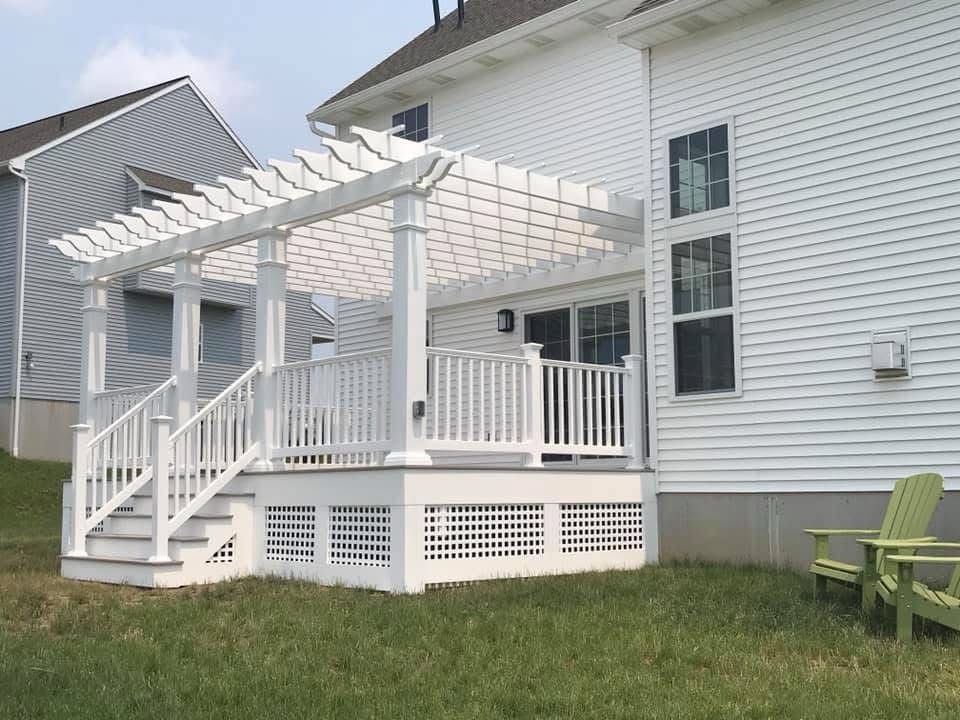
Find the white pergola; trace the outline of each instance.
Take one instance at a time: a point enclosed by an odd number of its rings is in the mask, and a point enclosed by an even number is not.
[[[80,424],[92,425],[92,395],[104,388],[106,356],[106,287],[110,281],[131,273],[173,265],[174,320],[172,366],[176,379],[174,423],[180,427],[195,411],[201,277],[257,284],[257,358],[261,365],[260,386],[271,392],[272,368],[283,362],[284,299],[287,287],[348,298],[392,300],[393,332],[391,378],[393,408],[406,408],[424,397],[425,326],[428,295],[631,255],[643,244],[642,201],[631,197],[439,148],[432,139],[420,144],[383,132],[352,127],[349,139],[321,138],[325,152],[293,151],[293,161],[270,160],[267,170],[245,169],[243,178],[220,177],[216,184],[196,184],[194,194],[174,194],[174,202],[158,202],[49,241],[68,257],[81,263],[75,274],[85,288]],[[391,464],[428,463],[408,412],[393,412]],[[254,425],[265,443],[273,423],[272,408],[258,403]]]

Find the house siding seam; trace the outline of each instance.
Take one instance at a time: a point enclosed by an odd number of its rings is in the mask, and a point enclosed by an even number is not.
[[[960,252],[956,234],[960,223],[960,80],[960,8],[950,0],[832,2],[810,0],[784,4],[652,49],[651,78],[653,264],[660,488],[668,492],[750,491],[751,482],[763,491],[838,487],[838,483],[875,483],[878,490],[897,478],[926,469],[944,474],[949,486],[960,487],[960,313]],[[727,117],[735,118],[736,235],[738,240],[742,397],[688,402],[670,400],[667,210],[663,146],[673,132]],[[912,380],[874,381],[869,346],[871,330],[910,328]]]
[[[640,53],[614,42],[600,29],[513,61],[495,72],[483,73],[422,98],[411,99],[384,113],[364,119],[364,124],[380,130],[391,127],[392,113],[425,101],[430,103],[430,135],[443,134],[442,146],[455,149],[479,144],[470,154],[491,159],[514,153],[508,164],[515,167],[533,167],[546,162],[538,171],[553,175],[577,171],[572,179],[580,183],[606,178],[605,188],[618,189],[640,184],[643,163],[642,110],[645,106]],[[338,316],[338,352],[355,352],[389,345],[390,320],[377,315],[376,303],[341,299]],[[475,310],[479,322],[486,322],[489,310]],[[469,347],[497,352],[496,346]],[[433,342],[442,346],[442,335]],[[452,345],[467,350],[466,345]]]
[[[238,173],[250,161],[190,87],[181,87],[27,160],[26,171],[32,185],[29,213],[24,349],[36,353],[36,369],[23,376],[23,395],[27,398],[76,401],[79,379],[81,287],[71,278],[72,263],[47,243],[49,239],[129,209],[132,193],[125,167],[133,165],[202,182],[213,182],[217,175]],[[170,375],[171,299],[124,291],[125,281],[113,282],[109,296],[107,387],[159,382]],[[251,299],[249,306],[235,310],[205,303],[201,313],[205,325],[207,358],[200,372],[199,394],[210,398],[252,363],[255,309],[249,285],[239,289]],[[170,285],[161,274],[147,273],[146,285]],[[309,343],[290,338],[290,347],[308,346],[306,353],[294,352],[292,358],[309,358]],[[309,304],[309,296],[302,294],[290,303],[293,307]],[[308,337],[313,328],[296,326],[290,330]],[[217,300],[213,285],[207,281],[208,300]],[[249,357],[237,352],[238,347],[248,348]],[[230,300],[238,288],[229,288]]]
[[[16,311],[16,294],[18,267],[18,241],[20,221],[20,201],[22,180],[13,175],[0,176],[0,398],[12,396],[14,380],[14,334]]]

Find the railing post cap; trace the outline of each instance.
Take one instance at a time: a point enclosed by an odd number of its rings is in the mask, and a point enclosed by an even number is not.
[[[150,417],[150,422],[156,424],[169,424],[173,422],[172,416],[162,415]]]
[[[632,361],[633,362],[642,362],[645,357],[641,354],[630,354],[622,356],[622,359],[626,362]]]
[[[83,432],[91,430],[92,426],[88,424],[79,423],[70,426],[70,429],[76,433],[79,432]]]
[[[523,343],[520,347],[525,353],[530,354],[539,354],[543,347],[543,345],[539,343]]]

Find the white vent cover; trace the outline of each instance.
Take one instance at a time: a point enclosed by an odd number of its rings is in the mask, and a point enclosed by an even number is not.
[[[563,553],[639,550],[643,548],[642,519],[642,503],[585,503],[581,504],[560,504],[561,528],[561,549]]]
[[[424,543],[426,560],[466,559],[539,555],[544,553],[544,504],[493,504],[487,505],[425,505],[425,530]]]
[[[265,506],[265,536],[266,559],[293,562],[313,562],[315,554],[316,536],[316,506]]]
[[[872,368],[878,379],[889,378],[900,378],[908,376],[910,372],[909,361],[909,333],[905,330],[896,330],[894,331],[874,332],[872,336],[871,351]]]
[[[329,517],[328,550],[328,563],[332,565],[367,567],[389,567],[391,560],[391,510],[389,506],[331,506]]]

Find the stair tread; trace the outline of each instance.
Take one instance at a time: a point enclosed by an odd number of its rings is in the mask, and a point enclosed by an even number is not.
[[[191,519],[212,520],[229,520],[233,518],[233,514],[207,514],[199,513],[191,516]],[[152,514],[146,513],[128,513],[114,512],[109,515],[110,518],[125,518],[152,519]],[[168,516],[173,518],[173,515]]]
[[[107,539],[142,540],[151,540],[152,535],[146,534],[122,533],[94,533],[87,535],[88,539],[98,538]],[[184,536],[172,535],[169,539],[170,541],[187,542],[208,542],[210,537],[202,536]]]
[[[219,497],[255,497],[256,493],[252,492],[241,492],[221,491],[212,497],[214,498]],[[132,494],[131,497],[152,498],[152,492],[139,491]],[[196,493],[192,493],[188,496],[192,498],[196,497]],[[173,493],[169,493],[170,497],[173,497]]]
[[[87,561],[123,563],[142,565],[147,565],[155,567],[169,567],[174,566],[179,567],[185,563],[181,560],[150,561],[148,558],[133,558],[113,556],[95,555],[76,556],[68,555],[60,555],[59,560],[76,561]]]

